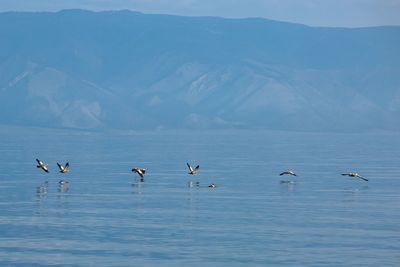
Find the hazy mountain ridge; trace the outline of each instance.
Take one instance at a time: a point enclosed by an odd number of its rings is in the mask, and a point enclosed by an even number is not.
[[[94,12],[78,10],[67,10],[56,13],[26,13],[10,12],[0,14],[0,123],[35,126],[82,128],[119,128],[142,129],[169,128],[224,128],[228,127],[315,130],[375,129],[400,130],[400,46],[400,27],[379,27],[354,29],[332,28],[314,28],[301,25],[258,19],[227,19],[208,17],[184,17],[161,15],[146,15],[130,11]]]

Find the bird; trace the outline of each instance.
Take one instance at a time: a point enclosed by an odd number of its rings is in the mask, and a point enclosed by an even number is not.
[[[143,181],[144,175],[146,171],[144,168],[132,168],[131,172],[132,170],[132,172],[136,172],[141,178]]]
[[[68,186],[69,185],[69,181],[65,180],[60,180],[59,183],[60,186]]]
[[[57,162],[57,164],[59,168],[61,173],[65,173],[69,172],[69,162],[66,163],[65,166],[62,165]]]
[[[297,176],[293,171],[289,170],[287,171],[285,171],[279,174],[280,176],[284,175],[288,175]]]
[[[49,173],[49,168],[48,170],[47,164],[46,164],[38,159],[36,159],[38,166],[37,164],[37,168],[40,168],[47,173]]]
[[[369,180],[359,175],[358,173],[354,172],[350,172],[348,173],[343,173],[340,175],[346,176],[359,178],[365,181],[367,181]]]
[[[209,185],[207,186],[210,188],[216,188],[216,184],[212,183]]]
[[[199,165],[194,168],[188,163],[187,162],[188,169],[189,167],[189,173],[187,174],[193,175],[197,173],[200,167]]]

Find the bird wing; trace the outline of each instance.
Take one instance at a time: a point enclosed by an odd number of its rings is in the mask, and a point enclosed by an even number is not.
[[[57,164],[60,170],[63,171],[63,166],[61,165],[57,162]]]
[[[69,166],[69,162],[67,162],[65,166],[66,167],[68,168]]]
[[[188,169],[189,167],[190,172],[193,172],[194,171],[192,167],[189,163],[187,163]]]
[[[43,163],[38,159],[36,159],[37,163],[40,165]]]
[[[142,172],[138,171],[137,173],[139,174],[141,178],[144,178],[144,176]]]
[[[341,175],[345,176],[349,176],[349,174],[347,173],[342,173]]]
[[[200,165],[196,166],[195,170],[197,170],[201,167],[199,166]]]
[[[365,181],[367,181],[369,180],[359,175],[357,177]]]
[[[287,172],[283,172],[279,174],[281,176],[285,174],[287,174]]]
[[[145,174],[146,170],[145,169],[141,169],[142,173]]]

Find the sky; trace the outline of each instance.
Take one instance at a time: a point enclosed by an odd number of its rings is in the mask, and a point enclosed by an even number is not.
[[[400,0],[0,0],[0,11],[56,11],[64,9],[77,8],[100,11],[101,10],[115,10],[126,9],[138,11],[145,13],[157,13],[190,16],[217,16],[231,18],[258,17],[305,24],[312,26],[351,27],[359,27],[389,25],[400,25]]]

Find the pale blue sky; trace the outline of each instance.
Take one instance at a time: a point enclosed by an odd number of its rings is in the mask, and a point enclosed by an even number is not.
[[[294,22],[317,26],[337,26],[352,27],[386,25],[400,25],[400,0],[0,0],[0,11],[18,10],[31,11],[55,11],[70,8],[78,8],[94,10],[110,10],[127,9],[139,11],[146,13],[156,13],[171,14],[193,16],[218,16],[235,18],[250,17],[261,17],[284,21]]]

